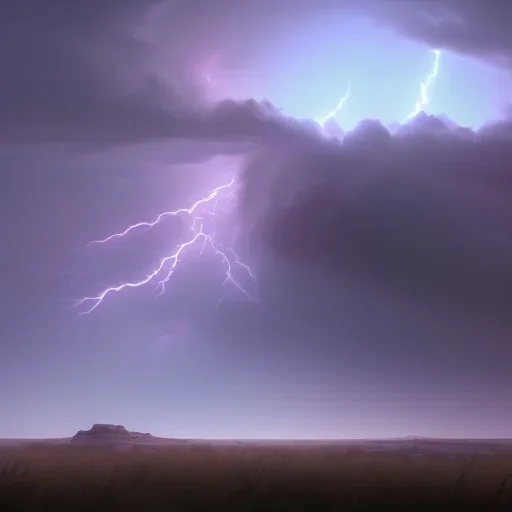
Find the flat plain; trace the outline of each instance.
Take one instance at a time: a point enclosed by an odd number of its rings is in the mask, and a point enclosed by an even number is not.
[[[389,440],[333,441],[239,441],[175,440],[149,437],[145,442],[110,439],[104,442],[72,443],[71,438],[56,440],[0,440],[0,510],[119,510],[162,511],[179,510],[228,511],[273,510],[277,511],[380,510],[388,506],[393,510],[512,510],[512,440],[444,440],[417,438]]]

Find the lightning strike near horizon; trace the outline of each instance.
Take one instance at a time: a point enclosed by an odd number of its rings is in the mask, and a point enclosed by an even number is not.
[[[424,108],[428,104],[430,100],[429,95],[429,89],[432,83],[438,75],[441,52],[440,50],[432,50],[435,57],[433,70],[432,71],[425,81],[420,84],[420,97],[417,101],[415,105],[414,110],[404,119],[407,121],[417,116]]]
[[[351,84],[349,81],[345,95],[341,98],[335,108],[325,115],[325,116],[314,119],[322,126],[329,120],[335,118],[341,110],[346,102],[350,98]]]
[[[200,254],[204,252],[207,245],[211,247],[215,255],[219,257],[225,268],[224,272],[225,278],[221,286],[230,283],[250,300],[256,300],[237,280],[233,274],[232,268],[235,264],[244,270],[251,280],[257,284],[256,278],[249,266],[242,261],[231,245],[228,249],[232,256],[228,257],[228,252],[222,249],[222,244],[215,243],[216,230],[214,224],[211,234],[205,231],[204,214],[214,219],[217,205],[222,193],[227,190],[231,191],[236,180],[232,179],[231,181],[215,188],[208,194],[194,203],[189,207],[161,213],[151,222],[145,221],[134,224],[119,232],[100,240],[94,240],[87,245],[104,244],[116,238],[124,237],[133,231],[143,227],[151,229],[168,217],[181,215],[187,217],[190,221],[191,237],[178,245],[174,252],[163,257],[154,269],[143,278],[137,281],[129,282],[124,282],[116,286],[109,286],[95,296],[82,298],[76,302],[76,306],[88,302],[92,302],[91,308],[79,314],[89,314],[99,307],[107,296],[129,288],[137,288],[156,281],[161,294],[165,292],[166,286],[174,274],[189,248],[201,241]]]

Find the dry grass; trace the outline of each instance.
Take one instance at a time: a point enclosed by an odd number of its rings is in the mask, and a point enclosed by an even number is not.
[[[484,456],[430,454],[421,457],[395,453],[371,453],[355,449],[347,451],[334,447],[227,446],[214,449],[208,446],[166,447],[151,450],[135,447],[128,451],[117,451],[111,448],[59,445],[8,448],[0,450],[0,510],[12,511],[97,510],[149,511],[192,510],[210,511],[293,510],[381,510],[386,503],[394,510],[512,510],[512,454],[506,452]]]

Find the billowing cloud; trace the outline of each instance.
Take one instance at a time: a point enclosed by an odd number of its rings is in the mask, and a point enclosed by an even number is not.
[[[512,39],[510,35],[510,27],[512,23],[512,6],[509,2],[498,0],[474,0],[468,1],[448,0],[404,2],[400,1],[381,2],[375,1],[370,11],[379,19],[391,25],[408,38],[422,41],[431,47],[437,47],[463,54],[488,59],[499,65],[510,67],[512,63]]]
[[[344,142],[306,148],[300,145],[285,156],[281,153],[272,166],[267,165],[269,156],[259,164],[253,163],[247,170],[247,204],[263,204],[265,210],[259,218],[259,227],[267,244],[283,258],[303,264],[312,271],[329,268],[332,275],[353,275],[368,285],[426,309],[442,309],[454,314],[500,319],[501,325],[510,329],[509,313],[512,306],[512,209],[510,199],[512,154],[505,124],[498,124],[476,133],[446,127],[440,132],[441,119],[420,118],[409,129],[393,136],[376,122],[363,122]]]
[[[233,102],[222,102],[214,109],[206,106],[207,93],[203,67],[222,61],[233,67],[241,67],[264,42],[278,37],[292,26],[298,30],[311,13],[332,8],[332,2],[301,0],[297,3],[261,1],[238,3],[231,0],[216,0],[207,3],[163,0],[136,0],[107,2],[78,0],[72,7],[62,0],[41,3],[34,0],[6,3],[0,25],[2,74],[0,140],[3,145],[17,143],[77,142],[110,144],[162,138],[206,138],[225,137],[238,131],[241,122],[252,137],[284,129],[264,119],[277,116],[269,106],[250,102],[241,105]],[[427,44],[507,63],[510,56],[509,27],[512,21],[508,3],[503,1],[462,2],[446,0],[420,3],[368,1],[362,3],[349,0],[335,4],[337,8],[358,12],[396,29],[407,37],[422,40]],[[289,15],[289,6],[294,4],[294,16]]]
[[[188,139],[194,148],[183,159],[206,158],[208,154],[256,150],[258,155],[246,172],[245,209],[262,216],[265,236],[272,248],[289,258],[340,267],[412,300],[499,313],[511,308],[512,213],[507,194],[512,156],[507,144],[512,129],[508,121],[490,125],[474,134],[438,118],[422,116],[392,135],[377,121],[366,120],[345,136],[344,143],[323,138],[316,125],[282,116],[270,103],[251,100],[240,102],[227,100],[211,106],[185,98],[148,69],[156,42],[140,30],[142,20],[151,19],[152,9],[164,7],[189,27],[197,16],[179,1],[174,4],[137,0],[129,2],[77,2],[72,9],[55,0],[44,8],[38,3],[10,5],[9,26],[3,17],[2,33],[7,43],[0,46],[7,57],[2,102],[1,134],[3,142],[53,142],[122,143],[150,139]],[[449,46],[458,51],[507,56],[507,39],[491,18],[509,19],[505,2],[489,2],[488,18],[478,11],[479,2],[443,2],[421,4],[413,11],[400,2],[384,17],[407,34],[423,38],[430,44]],[[218,2],[212,21],[217,29],[230,2]],[[385,19],[374,5],[368,4],[369,14]],[[258,12],[269,12],[270,4],[263,2]],[[465,35],[471,28],[474,38]]]
[[[193,38],[187,39],[181,30],[170,43],[152,37],[142,29],[153,26],[158,35],[158,25],[152,17],[153,9],[162,4],[180,19],[181,4],[146,0],[123,2],[77,2],[71,10],[65,2],[53,0],[43,6],[38,2],[11,3],[2,18],[1,27],[2,76],[0,136],[2,144],[31,143],[49,143],[120,144],[146,140],[179,138],[194,139],[211,139],[242,136],[271,137],[283,131],[289,123],[267,122],[270,117],[277,118],[270,105],[250,101],[240,104],[226,100],[214,106],[206,106],[200,99],[200,88],[194,89],[198,78],[194,76],[194,51]],[[155,61],[163,44],[170,73],[165,77],[157,72]],[[174,32],[172,21],[168,30]]]

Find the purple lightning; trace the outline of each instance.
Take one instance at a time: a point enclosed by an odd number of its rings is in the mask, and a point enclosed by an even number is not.
[[[336,117],[343,107],[345,103],[350,97],[351,83],[349,83],[345,94],[339,101],[335,108],[333,109],[323,117],[319,117],[315,119],[322,127],[327,121]]]
[[[211,191],[208,195],[192,204],[192,206],[188,208],[183,208],[173,211],[164,212],[157,216],[155,220],[151,222],[146,221],[137,223],[130,226],[121,232],[110,235],[104,239],[91,241],[88,245],[105,243],[115,238],[122,237],[135,229],[142,227],[152,228],[158,224],[167,216],[176,216],[182,214],[187,214],[193,217],[195,222],[200,218],[194,215],[197,210],[202,206],[211,203],[213,199],[218,199],[219,193],[224,190],[232,187],[234,183],[234,178],[229,183],[219,186]],[[214,213],[214,211],[209,213]]]
[[[417,101],[414,110],[405,118],[405,122],[417,116],[424,108],[429,102],[429,88],[437,76],[438,75],[441,52],[440,50],[432,50],[435,57],[433,70],[432,71],[425,81],[420,84],[420,97]]]
[[[96,244],[104,244],[116,238],[123,237],[135,230],[142,227],[151,228],[155,226],[168,216],[184,215],[190,219],[190,228],[192,235],[189,239],[179,244],[173,253],[166,255],[152,271],[141,280],[132,282],[125,282],[115,286],[110,286],[94,297],[85,297],[76,302],[76,306],[88,302],[93,302],[92,308],[80,314],[89,314],[102,304],[103,300],[108,296],[129,288],[138,288],[156,280],[162,293],[189,248],[202,241],[200,253],[204,252],[206,245],[210,246],[225,266],[225,278],[221,286],[229,282],[249,299],[253,300],[252,296],[234,277],[232,271],[233,264],[243,268],[252,280],[257,283],[256,279],[249,266],[242,262],[232,246],[228,249],[233,257],[228,256],[214,240],[215,236],[215,226],[212,233],[205,233],[204,228],[204,214],[214,218],[217,204],[223,192],[232,190],[235,180],[214,188],[209,194],[195,202],[190,207],[161,213],[153,222],[140,222],[132,225],[121,232],[113,234],[101,240],[92,241],[87,245]]]
[[[141,227],[150,229],[163,221],[166,217],[183,215],[190,219],[191,237],[177,246],[174,252],[165,256],[153,270],[141,280],[132,282],[124,282],[116,286],[110,286],[94,297],[85,297],[79,300],[76,305],[92,302],[91,308],[80,314],[89,314],[102,304],[103,300],[108,296],[129,288],[137,288],[156,281],[161,291],[160,294],[165,293],[166,285],[170,280],[189,248],[201,241],[200,253],[202,254],[208,245],[219,258],[225,269],[225,278],[222,284],[230,283],[248,298],[254,300],[251,295],[234,277],[232,271],[233,266],[237,265],[244,270],[257,286],[257,280],[249,266],[242,261],[231,245],[228,252],[223,251],[219,245],[215,243],[215,225],[211,233],[205,231],[203,214],[215,219],[217,205],[223,193],[228,190],[231,194],[235,179],[215,188],[208,194],[194,203],[190,207],[164,212],[157,216],[155,220],[139,222],[128,227],[123,231],[111,235],[103,239],[91,241],[88,245],[99,244],[104,244],[116,238],[120,238]],[[435,57],[433,70],[424,82],[419,85],[421,93],[413,111],[406,117],[405,122],[419,114],[429,102],[429,89],[438,74],[441,50],[432,50]],[[346,92],[333,109],[324,116],[315,119],[323,128],[329,120],[336,118],[350,96],[351,86],[349,82]],[[211,84],[211,75],[205,74],[206,83]]]

